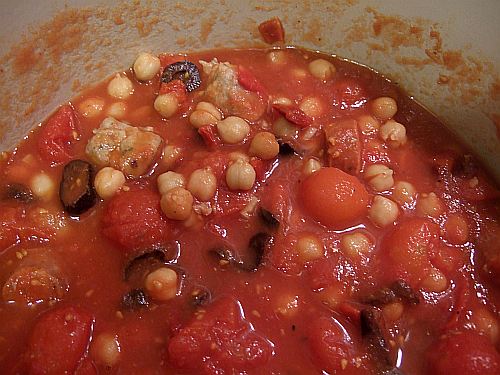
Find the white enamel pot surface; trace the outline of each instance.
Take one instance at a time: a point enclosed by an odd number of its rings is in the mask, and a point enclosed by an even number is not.
[[[483,161],[495,178],[500,181],[500,25],[500,0],[429,0],[401,1],[397,0],[257,1],[226,0],[219,3],[208,1],[153,1],[54,0],[50,1],[28,0],[18,1],[2,0],[0,27],[0,150],[8,150],[60,104],[87,87],[119,70],[127,69],[140,51],[161,52],[187,52],[198,49],[265,46],[257,31],[257,24],[276,15],[283,21],[286,33],[286,43],[321,51],[354,60],[371,67],[397,82],[408,92],[441,118]]]

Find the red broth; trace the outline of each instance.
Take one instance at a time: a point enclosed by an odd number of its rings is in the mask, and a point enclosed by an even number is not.
[[[438,120],[380,74],[345,60],[289,47],[282,50],[218,50],[181,56],[162,55],[162,67],[185,59],[197,65],[202,85],[188,92],[174,74],[176,85],[160,82],[160,70],[149,81],[139,82],[132,69],[121,74],[132,84],[133,94],[121,100],[108,94],[111,78],[71,101],[31,133],[12,153],[4,154],[1,162],[0,239],[0,367],[5,374],[113,373],[128,374],[322,374],[363,374],[367,373],[442,374],[449,373],[496,374],[500,372],[498,322],[500,262],[499,191],[470,154]],[[161,153],[147,156],[151,162],[140,176],[129,175],[120,190],[65,211],[58,195],[65,165],[76,158],[90,163],[96,172],[103,168],[86,151],[87,143],[113,108],[117,120],[136,127],[148,127],[162,138]],[[205,112],[205,126],[197,130],[191,116],[200,101],[221,103],[221,117],[241,116],[249,126],[220,128]],[[172,208],[159,191],[157,177],[169,170],[181,174],[194,196],[192,207],[185,189],[180,189],[181,207]],[[216,59],[229,63],[238,81],[234,87],[218,87],[211,96],[208,86],[216,79],[204,72],[199,61]],[[197,168],[209,172],[215,179],[215,192],[199,185],[187,182]],[[174,114],[162,117],[153,106],[159,93],[177,101]],[[138,151],[139,158],[119,164],[120,152],[111,157],[114,168],[140,168],[145,151]],[[268,143],[250,146],[254,137],[265,130]],[[230,178],[229,167],[237,163],[240,169]],[[79,190],[83,174],[71,182]],[[159,269],[163,279],[150,280]],[[308,65],[320,57],[324,62]]]

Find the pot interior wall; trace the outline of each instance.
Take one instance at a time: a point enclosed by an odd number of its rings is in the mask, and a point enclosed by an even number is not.
[[[342,56],[370,66],[401,84],[410,93],[437,115],[481,157],[496,179],[500,181],[500,143],[498,133],[500,129],[500,47],[497,40],[500,30],[496,17],[500,12],[500,2],[493,0],[478,2],[448,0],[437,3],[431,1],[359,0],[297,2],[293,1],[227,1],[222,4],[208,1],[186,1],[182,2],[160,1],[153,4],[115,1],[51,1],[40,9],[38,1],[28,0],[21,2],[7,1],[0,17],[0,53],[2,57],[0,92],[0,151],[12,148],[25,134],[59,105],[91,84],[130,66],[140,51],[158,52],[230,47],[265,46],[258,35],[257,24],[273,16],[279,16],[285,25],[287,43]]]

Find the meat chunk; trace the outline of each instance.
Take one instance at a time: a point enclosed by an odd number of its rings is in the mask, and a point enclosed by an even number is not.
[[[328,165],[338,168],[350,174],[355,174],[359,173],[361,166],[361,144],[358,130],[357,121],[353,119],[348,119],[328,124],[324,129],[326,137],[327,145]]]
[[[250,121],[255,121],[260,118],[266,109],[267,105],[264,98],[256,92],[245,90],[239,83],[238,71],[237,67],[227,62],[220,63],[215,59],[210,62],[200,61],[203,68],[204,73],[208,75],[207,86],[205,93],[205,100],[210,102],[217,106],[227,117],[232,115],[241,117]]]
[[[86,153],[89,157],[97,166],[102,167],[110,166],[123,172],[130,177],[138,177],[148,172],[151,168],[155,160],[161,149],[162,138],[150,129],[131,126],[118,121],[112,117],[108,117],[103,121],[98,129],[94,130],[94,135],[89,141],[86,147]]]

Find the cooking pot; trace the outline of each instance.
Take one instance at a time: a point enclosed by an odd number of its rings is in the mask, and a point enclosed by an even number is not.
[[[79,0],[40,2],[36,0],[12,1],[6,0],[0,15],[0,53],[2,60],[0,71],[0,150],[11,149],[35,126],[59,105],[90,85],[110,75],[115,71],[128,69],[139,52],[191,51],[199,49],[265,46],[257,31],[257,24],[276,15],[282,20],[286,31],[286,43],[330,53],[368,65],[396,82],[445,122],[483,161],[496,179],[500,181],[500,47],[500,24],[496,18],[500,13],[500,2],[493,0],[475,2],[466,0],[418,1],[378,0],[298,1],[249,1],[229,0],[219,3],[205,0],[175,2],[169,1],[142,2],[130,1]]]

